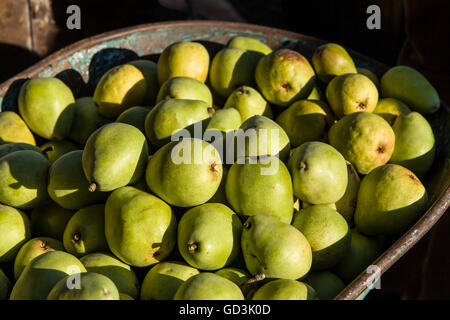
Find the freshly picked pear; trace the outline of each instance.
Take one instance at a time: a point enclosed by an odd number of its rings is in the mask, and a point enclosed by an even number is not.
[[[406,115],[412,111],[401,101],[394,98],[384,98],[379,100],[375,109],[373,113],[377,114],[384,118],[392,127],[397,117],[401,115]]]
[[[20,116],[16,113],[11,111],[4,111],[0,113],[0,144],[15,143],[26,143],[32,145],[36,145],[35,139],[32,133]]]
[[[76,211],[65,209],[56,204],[53,202],[49,204],[34,208],[31,213],[31,223],[32,231],[33,235],[41,237],[48,237],[56,239],[62,241],[65,228],[68,222],[75,212]]]
[[[332,126],[329,131],[328,136],[330,144],[340,152],[348,161],[352,163],[360,174],[366,174],[375,168],[386,164],[390,159],[394,149],[395,141],[395,134],[388,122],[384,120],[381,116],[367,112],[358,112],[345,116]]]
[[[158,82],[157,69],[157,65],[155,62],[149,60],[139,59],[127,63],[138,68],[142,73],[146,81],[147,87],[147,92],[142,103],[146,106],[152,106],[155,104],[155,100],[157,95],[159,86]]]
[[[372,112],[375,110],[378,100],[378,91],[374,83],[367,77],[361,74],[355,74],[346,74],[333,78],[328,85],[326,89],[326,96],[330,106],[336,115],[340,118],[346,115],[357,112]]]
[[[344,283],[337,275],[332,272],[328,271],[318,271],[314,272],[310,272],[302,281],[312,287],[316,291],[317,295],[320,300],[331,300],[337,296],[345,287]]]
[[[306,98],[314,86],[314,71],[306,58],[299,53],[295,51],[287,49],[280,49],[260,59],[255,72],[255,79],[260,91],[269,102],[279,106],[286,107],[292,104],[294,101]]]
[[[243,85],[239,87],[232,92],[228,97],[225,103],[224,108],[234,108],[238,110],[241,116],[242,122],[246,121],[246,120],[255,115],[261,115],[272,119],[272,111],[270,105],[259,92],[255,89],[251,87]]]
[[[30,222],[28,216],[18,209],[8,206],[0,204],[0,234],[2,235],[0,245],[0,263],[8,262],[13,260],[23,244],[29,240],[31,236]]]
[[[79,147],[78,147],[74,144],[68,140],[63,140],[59,141],[50,141],[42,145],[40,148],[42,152],[48,159],[50,163],[51,164],[52,164],[63,155],[72,151],[79,150]]]
[[[357,70],[353,61],[351,57],[345,49],[341,46],[337,44],[333,43],[328,43],[318,47],[315,51],[312,58],[312,63],[317,74],[321,81],[325,83],[329,83],[334,77],[339,76],[344,74],[348,74],[357,73]]]
[[[272,49],[260,40],[253,38],[241,36],[237,36],[230,39],[227,44],[226,47],[233,48],[238,48],[250,51],[258,52],[264,55],[266,55],[272,52]]]
[[[187,77],[173,77],[164,82],[159,90],[156,101],[158,103],[163,100],[170,99],[179,99],[198,100],[206,102],[209,106],[213,106],[213,98],[210,90],[207,85],[200,81],[196,79]]]
[[[357,68],[357,72],[360,74],[362,74],[369,78],[375,85],[378,89],[379,87],[379,80],[377,76],[371,70],[364,68]]]
[[[419,179],[409,170],[399,165],[393,164],[389,164],[376,168],[363,178],[360,185],[360,189],[358,193],[357,205],[354,218],[355,224],[358,230],[367,235],[390,234],[399,234],[405,231],[414,224],[425,211],[428,199],[427,192]]]
[[[347,185],[346,190],[343,196],[335,203],[335,207],[334,209],[342,215],[350,226],[353,225],[353,218],[354,212],[356,208],[357,195],[359,190],[360,183],[360,179],[358,174],[353,166],[350,162],[346,161],[348,174]]]
[[[252,297],[252,300],[318,300],[317,294],[313,288],[309,285],[303,282],[298,281],[290,279],[278,279],[269,282],[260,287],[254,294]]]
[[[382,76],[380,85],[382,97],[386,97],[395,98],[407,104],[412,110],[425,114],[434,113],[440,108],[440,99],[436,90],[433,86],[423,75],[413,68],[407,66],[399,65],[390,69]]]

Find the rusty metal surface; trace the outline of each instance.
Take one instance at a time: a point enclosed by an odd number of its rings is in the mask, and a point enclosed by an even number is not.
[[[326,41],[279,29],[240,23],[213,21],[182,21],[147,24],[106,33],[86,39],[60,50],[0,85],[0,100],[1,110],[16,110],[18,90],[25,79],[36,76],[58,76],[72,88],[76,97],[91,94],[101,76],[112,66],[142,57],[156,61],[158,55],[166,46],[179,41],[200,41],[208,50],[212,57],[232,37],[240,35],[254,37],[266,43],[273,48],[287,47],[298,51],[310,60],[316,47]],[[439,111],[435,114],[428,117],[436,136],[437,152],[436,160],[429,178],[424,182],[430,197],[429,209],[417,223],[406,233],[402,236],[373,263],[379,267],[382,274],[423,237],[431,227],[435,224],[450,205],[450,160],[449,156],[450,138],[448,127],[450,116],[449,107],[443,103]],[[360,275],[338,295],[337,299],[357,299],[364,295],[371,284],[370,273]],[[358,67],[368,68],[380,77],[389,67],[354,51],[348,50]]]

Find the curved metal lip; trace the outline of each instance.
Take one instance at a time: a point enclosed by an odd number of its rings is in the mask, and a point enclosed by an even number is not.
[[[50,65],[56,60],[63,59],[72,54],[80,50],[87,49],[100,42],[111,40],[122,37],[135,32],[156,30],[162,28],[198,26],[219,28],[223,27],[232,28],[238,30],[250,30],[267,34],[279,33],[284,37],[296,39],[301,39],[319,45],[326,43],[326,41],[320,39],[294,32],[281,29],[251,24],[233,22],[209,20],[190,20],[188,21],[172,21],[143,24],[111,31],[107,32],[84,39],[57,51],[16,75],[0,84],[0,96],[4,95],[6,91],[13,82],[18,79],[31,77],[37,75],[41,70]],[[382,274],[394,264],[406,252],[411,248],[426,234],[445,212],[450,205],[450,185],[447,188],[413,227],[403,235],[373,263],[380,268]],[[338,300],[351,300],[359,298],[366,290],[372,286],[374,281],[373,274],[362,273],[349,284],[335,299]],[[376,66],[380,70],[388,70],[388,66],[373,59],[350,49],[347,49],[351,54],[360,59],[369,62]],[[446,107],[445,103],[442,104]]]

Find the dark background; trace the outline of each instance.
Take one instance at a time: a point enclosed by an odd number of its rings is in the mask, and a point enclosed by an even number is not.
[[[246,22],[290,30],[341,44],[390,65],[403,64],[412,66],[425,74],[437,89],[443,100],[450,101],[450,1],[440,0],[323,0],[319,1],[283,0],[124,0],[97,1],[93,0],[0,0],[0,83],[51,53],[74,42],[99,33],[138,24],[160,21],[196,19],[224,20]],[[369,295],[369,299],[450,299],[450,218],[445,214],[437,226],[382,277],[381,290],[373,290]],[[81,30],[68,30],[66,26],[67,15],[66,8],[73,3],[81,7]],[[371,3],[381,7],[381,30],[369,30],[366,26],[367,15],[366,10]]]

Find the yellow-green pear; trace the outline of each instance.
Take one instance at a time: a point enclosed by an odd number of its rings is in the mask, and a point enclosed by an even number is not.
[[[373,113],[377,114],[384,118],[392,127],[397,117],[401,115],[406,115],[412,111],[401,101],[394,98],[383,98],[378,101],[376,108]]]
[[[377,88],[379,88],[379,80],[376,74],[375,74],[370,70],[366,68],[357,68],[357,72],[366,76],[374,83]]]
[[[269,282],[260,287],[254,294],[251,300],[318,300],[317,294],[313,288],[309,285],[303,282],[298,281],[290,279],[278,279]]]
[[[173,77],[164,82],[159,90],[156,101],[158,103],[163,100],[168,99],[181,99],[198,100],[205,101],[209,106],[213,106],[213,98],[210,90],[207,85],[200,81],[196,79],[187,77]]]
[[[228,97],[225,103],[224,108],[234,108],[238,110],[241,116],[242,122],[246,121],[246,120],[255,115],[260,115],[265,116],[269,118],[273,117],[272,111],[270,105],[259,92],[255,89],[249,86],[244,86],[239,87],[232,92]]]
[[[350,226],[353,225],[353,218],[354,212],[356,208],[357,195],[359,190],[360,183],[360,179],[358,173],[350,162],[346,161],[348,174],[347,185],[344,195],[335,203],[334,209],[342,215]]]
[[[351,57],[345,49],[341,46],[335,43],[328,43],[318,47],[315,51],[312,58],[312,63],[317,74],[321,81],[327,83],[331,81],[334,77],[339,76],[345,74],[353,73],[357,73],[357,70],[353,61]]]
[[[245,283],[251,278],[251,276],[248,272],[238,268],[231,267],[227,267],[219,270],[215,272],[215,274],[219,275],[231,281],[240,287]]]
[[[117,117],[116,122],[124,123],[132,125],[139,129],[144,135],[145,133],[145,121],[146,117],[150,111],[150,109],[145,107],[137,106],[128,109],[123,112]]]
[[[0,204],[0,232],[2,241],[0,243],[0,263],[3,263],[13,261],[17,253],[24,243],[30,239],[31,235],[30,222],[28,216],[21,211],[12,207]]]
[[[20,116],[16,113],[12,111],[4,111],[0,113],[0,144],[15,143],[26,143],[32,145],[36,145],[35,139],[32,133]]]
[[[73,143],[68,140],[62,140],[60,141],[50,141],[40,146],[40,148],[43,153],[48,159],[50,163],[51,164],[52,164],[63,155],[72,151],[79,150],[80,148]]]
[[[272,49],[267,45],[261,41],[257,39],[248,37],[240,36],[235,36],[229,40],[226,46],[230,48],[238,48],[250,51],[254,51],[266,55],[272,52]]]
[[[155,104],[155,100],[157,95],[159,86],[158,82],[157,73],[157,65],[155,62],[149,60],[139,59],[127,63],[138,68],[143,74],[146,81],[147,87],[147,92],[143,101],[144,106],[152,106]]]

